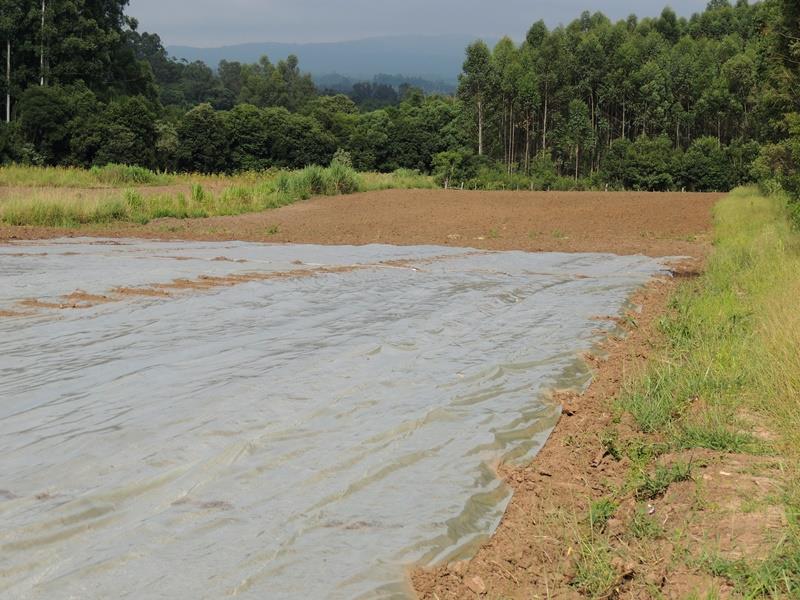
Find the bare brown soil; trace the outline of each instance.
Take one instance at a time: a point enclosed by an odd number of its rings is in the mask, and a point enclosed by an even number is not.
[[[711,224],[711,207],[721,195],[684,193],[522,192],[482,192],[443,190],[388,190],[336,197],[319,197],[274,210],[237,216],[187,220],[163,219],[145,225],[121,224],[71,229],[0,226],[0,241],[15,239],[35,239],[78,235],[205,240],[244,240],[282,243],[355,244],[383,243],[399,245],[434,244],[497,250],[555,251],[574,252],[593,251],[656,256],[697,255]]]

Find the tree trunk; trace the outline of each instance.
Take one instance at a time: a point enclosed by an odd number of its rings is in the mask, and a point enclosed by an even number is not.
[[[625,139],[626,119],[626,105],[624,100],[623,99],[622,108],[622,132],[621,139]]]
[[[497,132],[499,137],[498,140],[504,151],[503,163],[507,166],[507,157],[506,132],[505,128],[506,120],[506,112],[505,97],[501,101],[502,110],[501,121],[501,125],[497,128]]]
[[[548,87],[546,84],[545,89],[544,105],[543,116],[542,144],[542,153],[545,154],[547,146],[546,140],[547,130],[548,106],[548,97],[547,95]]]
[[[483,155],[483,109],[482,100],[479,98],[477,102],[478,114],[478,155],[481,156]]]
[[[509,120],[509,146],[508,167],[508,171],[510,175],[513,171],[513,167],[514,149],[515,151],[514,144],[515,131],[514,128],[514,116],[513,103],[510,107]]]
[[[579,171],[579,150],[580,146],[576,144],[575,155],[576,156],[575,163],[575,179],[576,183],[578,181]]]
[[[532,115],[526,120],[526,131],[525,154],[525,170],[526,174],[529,173],[530,165],[530,143],[531,131]]]
[[[11,87],[11,43],[10,38],[7,41],[6,80],[7,87],[6,100],[6,123],[10,123],[11,111],[11,93],[10,95]]]
[[[45,75],[45,20],[46,0],[42,0],[41,25],[41,37],[40,60],[40,72],[41,74],[40,85],[44,87]]]

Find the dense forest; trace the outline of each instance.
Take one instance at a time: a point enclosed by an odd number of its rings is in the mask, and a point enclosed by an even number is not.
[[[0,162],[76,165],[133,164],[161,170],[224,172],[328,164],[337,150],[346,151],[357,169],[391,171],[403,167],[433,173],[449,185],[555,188],[569,187],[722,190],[753,179],[797,190],[800,159],[800,8],[795,0],[736,1],[712,0],[704,12],[682,19],[667,7],[658,18],[630,18],[614,23],[600,13],[585,13],[566,26],[548,29],[542,21],[532,25],[521,45],[505,37],[492,49],[479,41],[468,48],[456,96],[426,94],[408,82],[398,87],[380,81],[358,84],[347,94],[318,89],[293,56],[274,63],[265,57],[255,64],[222,61],[214,70],[201,62],[185,63],[170,58],[157,34],[137,32],[137,22],[125,15],[126,0],[4,0],[0,9],[0,34],[7,65],[2,91],[7,103],[0,135]]]

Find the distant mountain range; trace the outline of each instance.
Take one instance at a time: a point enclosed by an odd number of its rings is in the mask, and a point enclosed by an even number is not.
[[[441,83],[453,87],[462,68],[466,46],[480,36],[454,34],[440,36],[424,36],[416,35],[377,37],[351,41],[324,43],[252,43],[211,48],[202,48],[183,46],[168,46],[167,50],[171,56],[190,61],[200,60],[214,68],[223,60],[253,63],[266,54],[274,63],[292,54],[298,56],[301,70],[312,74],[319,81],[336,74],[344,79],[370,81],[377,75],[389,74]],[[486,39],[487,43],[494,44],[497,39]]]

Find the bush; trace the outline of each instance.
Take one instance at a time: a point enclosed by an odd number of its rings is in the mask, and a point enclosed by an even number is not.
[[[302,180],[303,189],[307,190],[309,195],[319,195],[326,194],[330,188],[330,179],[326,169],[316,165],[312,165],[302,170],[299,176]]]
[[[732,169],[724,148],[720,144],[716,137],[702,137],[695,140],[684,155],[682,162],[682,174],[681,181],[683,186],[694,191],[728,191],[732,188],[731,173]]]
[[[606,178],[610,184],[628,189],[654,191],[664,191],[676,188],[676,178],[672,175],[676,172],[680,155],[673,149],[671,140],[663,136],[654,138],[641,136],[635,142],[625,139],[616,140],[612,143],[605,161],[604,169]]]
[[[356,171],[340,164],[334,163],[331,167],[325,168],[314,165],[295,172],[284,172],[278,175],[275,181],[275,191],[283,201],[292,201],[298,199],[306,199],[314,195],[334,195],[354,193],[362,189],[363,185],[360,177]]]
[[[4,122],[0,122],[0,164],[6,164],[14,162],[20,159],[20,147],[22,143],[19,135],[18,126],[14,123],[7,124]]]
[[[189,171],[207,173],[225,172],[229,165],[229,154],[228,133],[222,117],[208,104],[201,104],[185,114],[179,123],[177,129],[179,144],[177,155],[179,167]]]
[[[475,178],[478,171],[475,156],[471,151],[457,150],[452,150],[436,154],[433,158],[433,173],[435,181],[440,185],[451,187],[455,187],[464,182],[469,181]]]
[[[331,162],[331,166],[338,165],[348,168],[353,168],[353,162],[351,154],[347,151],[341,148],[339,148],[334,154]]]

